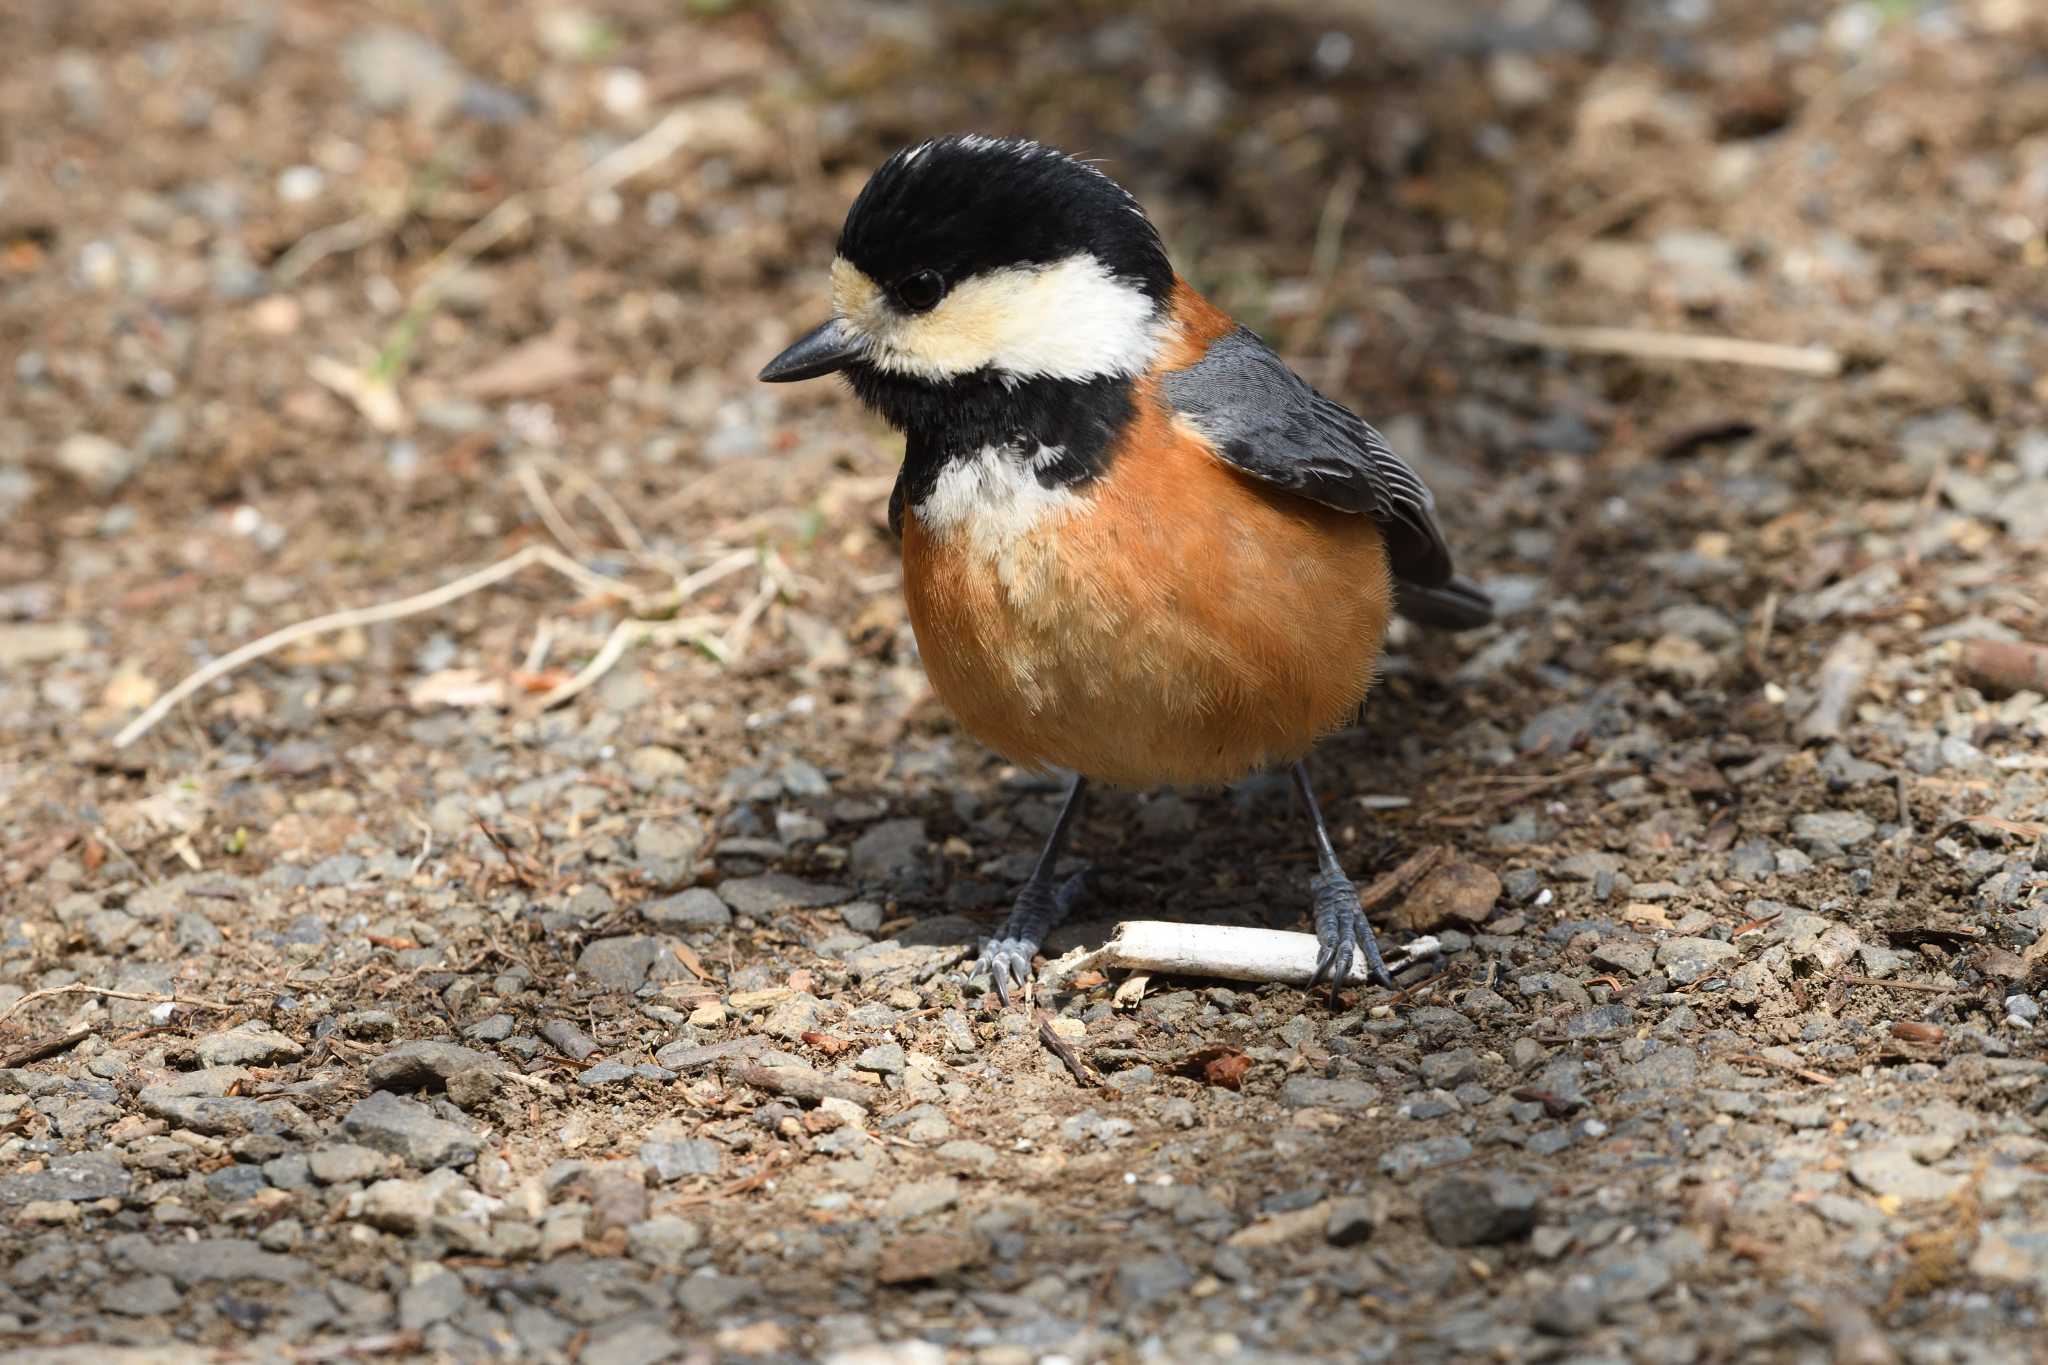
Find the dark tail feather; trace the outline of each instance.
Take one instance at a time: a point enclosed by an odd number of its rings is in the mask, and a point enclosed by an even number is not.
[[[1489,624],[1493,619],[1493,605],[1489,596],[1470,581],[1455,577],[1440,586],[1428,587],[1396,581],[1397,609],[1401,615],[1422,625],[1448,630],[1466,630]]]

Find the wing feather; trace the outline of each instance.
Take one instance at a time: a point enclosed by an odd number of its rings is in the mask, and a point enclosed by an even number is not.
[[[1452,556],[1436,520],[1434,498],[1420,478],[1368,423],[1308,385],[1253,333],[1241,327],[1213,341],[1201,362],[1163,376],[1162,388],[1173,409],[1213,444],[1223,459],[1246,474],[1340,510],[1371,516],[1385,527],[1393,572],[1400,580],[1425,588],[1441,587],[1453,579]]]

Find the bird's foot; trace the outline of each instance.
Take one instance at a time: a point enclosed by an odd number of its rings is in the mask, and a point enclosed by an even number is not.
[[[1371,927],[1361,909],[1358,892],[1354,884],[1339,871],[1316,876],[1311,883],[1315,931],[1320,950],[1310,988],[1328,981],[1333,1005],[1339,988],[1349,983],[1355,949],[1362,950],[1370,980],[1388,988],[1394,987]]]
[[[1012,989],[1021,990],[1030,977],[1032,962],[1050,931],[1064,920],[1083,890],[1086,872],[1077,872],[1055,888],[1050,878],[1029,880],[1019,892],[1011,913],[999,931],[984,946],[969,975],[986,972],[1002,1005],[1010,1004]]]

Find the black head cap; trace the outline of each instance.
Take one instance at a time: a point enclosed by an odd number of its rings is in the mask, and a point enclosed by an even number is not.
[[[1008,266],[1049,264],[1083,252],[1093,254],[1107,269],[1162,302],[1172,290],[1174,274],[1159,236],[1132,195],[1100,171],[1055,149],[1024,139],[953,135],[899,151],[878,168],[847,213],[837,252],[886,289],[923,271],[937,272],[947,287],[987,270]]]

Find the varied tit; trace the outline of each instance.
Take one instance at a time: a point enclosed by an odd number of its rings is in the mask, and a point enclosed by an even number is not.
[[[1357,947],[1372,980],[1392,985],[1355,888],[1337,861],[1303,760],[1319,738],[1353,718],[1371,684],[1391,612],[1454,630],[1490,621],[1489,598],[1455,574],[1429,491],[1371,426],[1309,386],[1260,340],[1179,278],[1141,205],[1096,167],[1033,141],[952,135],[900,151],[879,167],[849,210],[831,269],[832,316],[761,371],[773,383],[842,373],[857,396],[907,438],[888,513],[901,541],[908,611],[933,689],[972,735],[1021,766],[1073,773],[1064,805],[1011,914],[980,957],[1004,1003],[1082,887],[1053,873],[1088,785],[1223,784],[1258,769],[1289,766],[1312,826],[1318,870],[1310,885],[1319,953],[1314,983],[1348,984]]]

